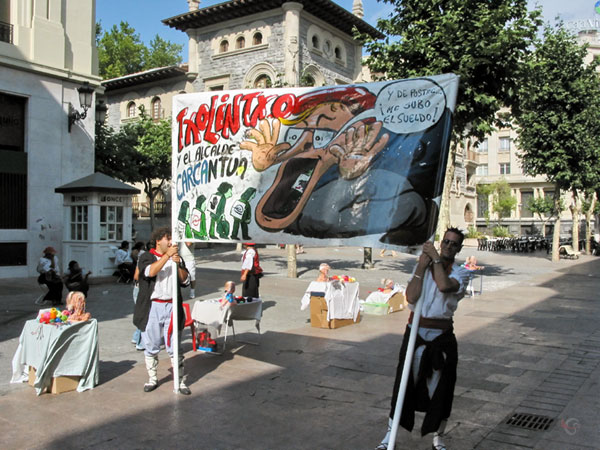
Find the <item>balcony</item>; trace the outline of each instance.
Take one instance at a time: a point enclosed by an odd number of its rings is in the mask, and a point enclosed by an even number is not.
[[[13,25],[8,23],[2,22],[0,20],[0,40],[1,42],[5,42],[11,44],[13,43]]]

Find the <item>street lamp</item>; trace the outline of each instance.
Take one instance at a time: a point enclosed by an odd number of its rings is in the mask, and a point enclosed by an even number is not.
[[[107,113],[108,108],[106,104],[105,104],[103,100],[101,100],[96,104],[95,113],[95,119],[97,123],[103,124],[105,121]]]
[[[87,114],[87,110],[91,107],[94,90],[89,84],[86,80],[83,85],[78,88],[80,105],[83,107],[83,112],[81,113],[75,109],[71,103],[69,103],[68,124],[68,130],[70,134],[71,128],[75,122],[86,118]]]

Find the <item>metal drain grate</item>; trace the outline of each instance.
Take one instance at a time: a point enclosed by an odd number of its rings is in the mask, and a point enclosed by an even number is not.
[[[525,414],[515,413],[507,420],[506,424],[526,429],[543,431],[547,430],[554,420],[551,418],[546,416],[531,414]]]

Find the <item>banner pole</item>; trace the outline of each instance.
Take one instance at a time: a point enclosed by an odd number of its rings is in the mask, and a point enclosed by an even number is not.
[[[389,443],[388,444],[388,449],[393,450],[395,445],[396,437],[399,426],[400,418],[405,397],[410,371],[411,370],[413,357],[420,318],[422,307],[422,299],[419,297],[414,311],[411,329],[404,362],[402,375],[397,397]]]
[[[171,343],[173,347],[173,371],[174,393],[179,393],[179,338],[178,315],[178,282],[179,284],[178,275],[178,266],[174,261],[170,261],[171,266],[174,274],[173,282],[172,303],[173,307],[172,318],[172,330]],[[172,245],[177,245],[176,242],[172,242]]]

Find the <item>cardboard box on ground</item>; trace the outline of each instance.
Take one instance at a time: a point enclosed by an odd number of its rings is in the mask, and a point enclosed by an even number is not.
[[[324,297],[311,296],[310,303],[310,308],[311,326],[321,328],[333,329],[354,324],[360,322],[360,313],[358,314],[356,322],[351,319],[333,319],[330,321],[327,320],[328,307]]]
[[[77,389],[81,376],[62,376],[60,377],[53,377],[49,391],[49,392],[53,394],[58,394],[75,390]],[[36,368],[29,366],[29,377],[28,384],[33,387],[35,382],[36,374]]]

